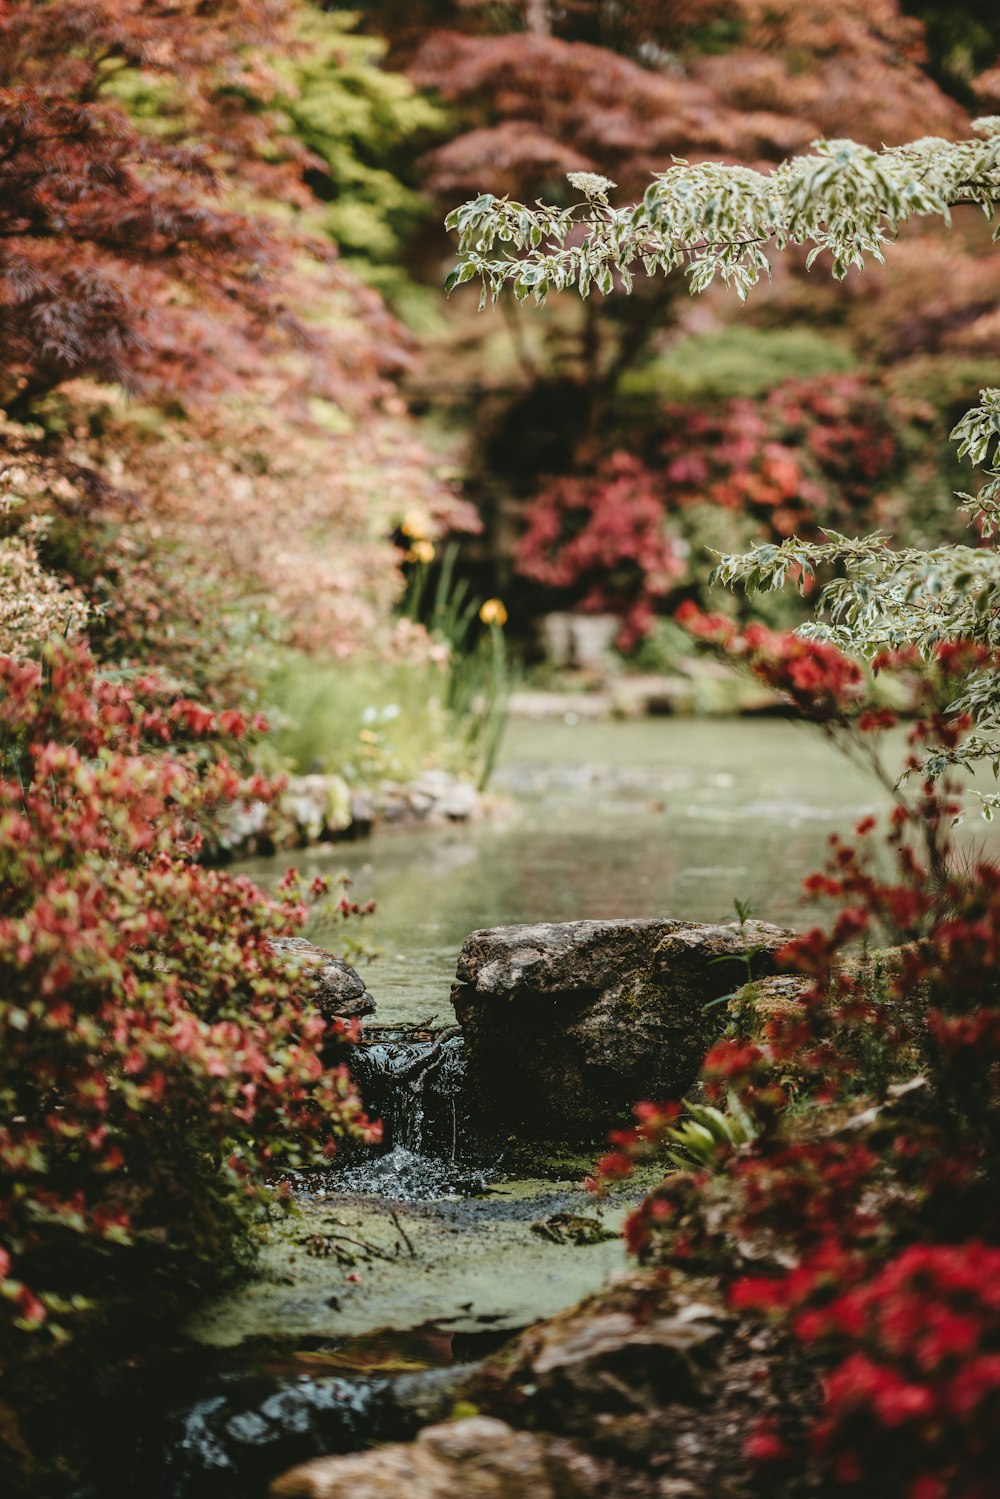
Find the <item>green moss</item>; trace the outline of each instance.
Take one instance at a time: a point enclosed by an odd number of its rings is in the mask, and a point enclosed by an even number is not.
[[[552,1212],[594,1216],[595,1201],[574,1182],[563,1182],[557,1192],[549,1181],[504,1181],[482,1201],[403,1204],[349,1197],[308,1198],[301,1203],[301,1216],[271,1226],[263,1246],[258,1277],[200,1311],[186,1326],[190,1338],[212,1346],[232,1346],[251,1339],[284,1340],[302,1337],[356,1336],[384,1327],[405,1328],[440,1321],[457,1331],[476,1331],[486,1322],[493,1328],[516,1328],[559,1310],[601,1285],[609,1274],[626,1264],[621,1238],[581,1245],[553,1243],[532,1232],[532,1223]],[[334,1257],[309,1250],[313,1242],[353,1240],[355,1282]],[[611,1231],[619,1229],[628,1206],[619,1198],[602,1211],[602,1223]],[[409,1254],[389,1210],[396,1209],[414,1253]]]

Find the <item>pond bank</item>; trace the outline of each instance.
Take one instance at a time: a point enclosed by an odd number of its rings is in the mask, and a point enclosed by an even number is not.
[[[495,801],[469,776],[431,767],[409,782],[386,780],[370,785],[356,786],[335,772],[289,774],[286,786],[274,802],[256,801],[234,807],[212,841],[212,857],[223,860],[272,855],[280,850],[369,839],[376,830],[430,828],[475,822],[494,811]],[[787,707],[774,693],[739,678],[719,663],[703,662],[693,675],[621,674],[596,684],[586,673],[579,688],[518,690],[510,695],[508,734],[517,740],[519,722],[562,724],[616,722],[677,716],[711,720],[761,715],[787,716]]]

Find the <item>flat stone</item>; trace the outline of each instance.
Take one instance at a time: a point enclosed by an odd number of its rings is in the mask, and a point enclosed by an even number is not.
[[[581,1499],[596,1494],[596,1469],[579,1453],[574,1461],[558,1460],[565,1445],[531,1432],[517,1431],[503,1421],[487,1416],[477,1416],[425,1428],[413,1443],[396,1444],[360,1454],[319,1459],[290,1470],[271,1486],[275,1499],[405,1499],[525,1499]]]
[[[711,1398],[720,1357],[732,1322],[721,1309],[697,1302],[676,1305],[666,1300],[662,1291],[636,1275],[529,1329],[472,1376],[470,1395],[491,1401],[501,1414],[522,1404],[528,1390],[531,1422],[584,1440],[592,1434],[595,1418],[649,1417],[670,1403],[699,1407]]]
[[[306,995],[326,1018],[359,1018],[375,1013],[375,1001],[359,974],[342,959],[302,937],[272,938],[271,945],[274,950],[287,955],[302,972]]]
[[[614,919],[514,925],[475,931],[465,939],[456,967],[456,987],[468,986],[480,995],[512,1000],[526,996],[548,996],[558,1000],[573,993],[600,990],[616,980],[627,967],[651,965],[661,939],[686,926],[683,921],[656,919]]]

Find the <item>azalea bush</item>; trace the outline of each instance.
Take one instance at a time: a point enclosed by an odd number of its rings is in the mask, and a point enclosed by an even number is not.
[[[717,1133],[713,1158],[667,1174],[628,1219],[625,1238],[641,1261],[715,1276],[734,1311],[775,1320],[812,1363],[822,1386],[809,1430],[794,1410],[749,1437],[747,1459],[765,1466],[777,1486],[806,1460],[834,1492],[884,1493],[912,1499],[986,1499],[1000,1455],[1000,1299],[992,1282],[1000,1255],[1000,868],[983,855],[960,851],[953,828],[959,805],[948,785],[926,779],[922,763],[929,749],[954,747],[970,725],[946,707],[970,668],[999,670],[1000,659],[974,647],[943,644],[922,676],[923,716],[910,728],[910,751],[886,827],[865,817],[850,840],[832,835],[827,867],[805,880],[805,895],[832,906],[832,918],[791,940],[778,959],[799,985],[776,1002],[751,993],[704,1061],[700,1083],[705,1100],[751,1127]],[[866,705],[862,672],[827,643],[701,619],[702,632],[719,632],[756,673],[876,767],[893,715]],[[639,1105],[635,1128],[618,1132],[597,1173],[600,1184],[623,1179],[639,1160],[663,1157],[675,1164],[680,1102]],[[881,658],[881,671],[913,673],[915,652]]]
[[[592,472],[554,477],[544,482],[527,507],[525,529],[514,556],[518,574],[545,588],[548,602],[589,612],[615,612],[623,617],[619,643],[627,651],[649,632],[657,615],[670,612],[681,598],[707,598],[711,564],[705,546],[732,544],[733,538],[775,544],[794,534],[817,540],[825,526],[859,533],[885,521],[908,460],[901,432],[909,411],[903,402],[889,400],[878,381],[844,374],[810,380],[783,380],[762,400],[738,397],[711,405],[669,403],[650,424],[635,452],[620,448],[595,464]]]
[[[823,1342],[832,1355],[841,1354],[826,1379],[823,1414],[813,1433],[814,1449],[837,1483],[850,1489],[866,1479],[890,1492],[903,1480],[909,1499],[940,1499],[957,1494],[966,1499],[984,1499],[993,1490],[1000,1449],[1000,1249],[976,1239],[960,1244],[911,1246],[888,1261],[868,1284],[855,1286],[796,1319],[796,1334],[808,1343]]]
[[[571,476],[553,479],[533,501],[515,559],[518,573],[545,587],[549,597],[564,607],[577,607],[583,612],[615,612],[623,618],[618,643],[624,650],[633,647],[652,627],[656,610],[684,574],[683,551],[667,527],[663,504],[654,479],[641,461],[626,452],[616,452],[591,479]]]
[[[100,679],[85,647],[48,647],[41,662],[0,658],[0,883],[4,896],[0,938],[0,1346],[34,1330],[71,1331],[141,1284],[167,1296],[218,1272],[268,1200],[267,1176],[279,1165],[302,1166],[328,1159],[339,1136],[368,1137],[372,1132],[344,1065],[324,1066],[319,1049],[347,1029],[319,1015],[270,941],[300,929],[309,899],[294,877],[275,895],[196,863],[203,825],[231,800],[272,794],[260,777],[243,780],[222,752],[206,763],[169,747],[175,730],[235,743],[248,727],[242,715],[172,698],[147,677],[126,685]]]
[[[852,374],[780,382],[760,402],[739,396],[710,409],[674,404],[664,412],[664,435],[658,456],[664,466],[663,485],[666,502],[672,509],[712,504],[752,519],[769,539],[815,530],[820,526],[868,527],[879,518],[888,486],[899,474],[902,457],[901,425],[906,413],[894,407],[876,381]]]

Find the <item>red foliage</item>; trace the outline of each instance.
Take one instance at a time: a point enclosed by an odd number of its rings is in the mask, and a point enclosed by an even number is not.
[[[622,7],[588,0],[571,6],[521,5],[499,8],[474,5],[435,6],[423,25],[415,25],[411,7],[383,9],[378,19],[415,82],[436,89],[459,113],[462,131],[431,155],[431,184],[447,192],[488,190],[533,196],[544,181],[579,168],[606,173],[631,191],[676,154],[694,158],[720,154],[750,162],[792,155],[820,135],[850,134],[878,145],[932,132],[949,134],[961,127],[961,114],[921,72],[921,27],[901,14],[895,0],[802,5],[793,0],[762,7],[750,0]]]
[[[117,1259],[126,1251],[152,1273],[183,1274],[213,1265],[259,1203],[263,1171],[280,1159],[296,1165],[330,1156],[336,1136],[371,1131],[344,1067],[324,1068],[318,1050],[331,1027],[303,997],[270,939],[300,927],[306,908],[296,888],[266,897],[246,877],[232,878],[193,863],[205,819],[230,800],[270,794],[259,777],[243,782],[223,756],[200,774],[193,761],[161,752],[178,725],[189,735],[242,735],[244,717],[164,697],[149,679],[128,687],[99,680],[84,649],[50,649],[43,665],[0,658],[0,714],[9,779],[0,780],[0,879],[5,897],[0,929],[0,1229],[6,1273],[1,1293],[19,1327],[70,1314],[72,1295],[106,1295],[123,1273]],[[162,746],[156,757],[142,749],[149,740]]]
[[[383,643],[403,579],[391,534],[411,509],[423,513],[428,536],[469,519],[417,439],[393,381],[412,360],[412,340],[373,289],[362,284],[307,227],[316,204],[305,179],[312,161],[274,103],[291,85],[268,62],[295,54],[306,8],[296,0],[46,0],[14,0],[0,7],[0,401],[14,419],[0,425],[0,462],[24,506],[17,519],[56,515],[41,560],[78,583],[94,610],[94,649],[128,667],[154,662],[191,692],[246,693],[248,638],[280,631],[304,647],[341,653]],[[94,379],[139,391],[161,411],[133,407]],[[238,602],[250,593],[260,622],[252,629]],[[45,437],[18,425],[39,419]]]
[[[10,415],[22,415],[37,398],[75,376],[88,375],[162,398],[227,389],[262,375],[262,354],[293,351],[301,364],[294,383],[354,407],[390,393],[385,378],[408,362],[407,337],[377,295],[336,264],[332,247],[262,210],[262,198],[302,208],[312,201],[302,176],[312,161],[272,106],[279,90],[266,56],[294,53],[297,6],[289,0],[178,0],[152,6],[140,0],[12,0],[0,10],[0,345],[5,373],[0,398]],[[136,123],[116,102],[114,87],[121,74],[154,92],[156,131]],[[346,301],[364,314],[366,331],[343,326],[335,343],[312,317],[317,298]]]
[[[814,1433],[814,1452],[836,1481],[846,1485],[888,1478],[909,1499],[958,1496],[962,1499],[985,1499],[993,1492],[1000,1453],[1000,1250],[975,1239],[959,1245],[910,1247],[889,1261],[868,1284],[853,1288],[814,1313],[801,1313],[796,1322],[797,1335],[808,1342],[823,1338],[832,1350],[848,1350],[826,1377],[823,1413]]]
[[[220,183],[206,149],[144,133],[105,97],[116,69],[130,63],[210,89],[211,72],[223,61],[223,32],[214,31],[214,48],[205,45],[213,24],[187,4],[167,11],[128,3],[27,4],[14,1],[0,17],[0,229],[6,246],[0,264],[0,347],[4,368],[4,404],[28,400],[81,372],[133,387],[189,384],[200,366],[181,355],[208,309],[213,309],[221,338],[237,304],[261,327],[277,310],[271,277],[279,253],[277,241],[256,224],[210,203]],[[240,25],[229,45],[233,58],[249,28],[239,18],[268,7],[225,4],[207,8]]]
[[[862,729],[871,730],[891,725],[891,715],[864,708],[864,677],[858,663],[827,643],[805,638],[793,632],[775,632],[755,623],[742,628],[726,616],[704,614],[690,600],[680,606],[674,616],[692,635],[717,647],[729,659],[744,662],[761,682],[786,697],[803,717],[825,723],[842,721],[852,711]]]
[[[523,575],[556,591],[564,601],[586,612],[615,612],[623,616],[619,644],[627,650],[652,627],[655,604],[668,596],[685,566],[666,527],[662,508],[647,470],[638,460],[621,451],[609,458],[600,479],[591,481],[569,477],[555,480],[536,498],[529,515],[529,524],[516,553],[516,568]]]
[[[831,927],[807,930],[780,954],[785,968],[803,979],[799,994],[759,1021],[754,1037],[737,1034],[719,1042],[704,1060],[703,1093],[724,1107],[734,1096],[757,1130],[750,1144],[719,1153],[716,1170],[672,1174],[642,1202],[626,1226],[628,1247],[644,1260],[679,1264],[720,1275],[734,1309],[777,1317],[825,1372],[823,1405],[812,1430],[812,1461],[835,1491],[983,1499],[995,1486],[1000,1424],[1000,1123],[1000,868],[981,858],[968,865],[955,857],[949,833],[955,809],[949,792],[917,779],[914,790],[903,790],[878,845],[873,817],[859,823],[854,844],[833,836],[827,869],[806,881],[807,892],[835,903]],[[944,644],[924,683],[928,716],[910,733],[914,746],[955,746],[967,726],[934,709],[951,698],[956,673],[998,663],[995,655],[960,642]],[[599,1165],[598,1180],[618,1180],[659,1146],[677,1113],[673,1106],[643,1105],[636,1130],[615,1134],[613,1155]],[[746,1455],[755,1463],[776,1463],[796,1453],[777,1418],[751,1436]],[[813,716],[835,719],[844,695],[826,673],[814,686]],[[803,658],[793,649],[784,665],[774,639],[767,642],[766,668],[792,686]],[[861,963],[852,946],[859,938],[895,944],[880,963]],[[752,655],[755,647],[729,623],[708,620],[704,627]],[[882,723],[865,724],[849,691],[843,726],[868,738]],[[792,1096],[815,1103],[810,1113],[787,1108]],[[911,656],[881,662],[912,671]],[[821,662],[839,680],[840,663]]]
[[[794,534],[810,536],[821,526],[850,530],[869,529],[878,521],[879,488],[898,474],[902,459],[900,424],[878,387],[868,378],[848,375],[782,382],[760,402],[738,396],[712,410],[687,406],[670,406],[665,413],[668,431],[658,456],[663,465],[663,501],[668,509],[706,503],[740,512],[758,522],[762,537],[779,540]]]
[[[514,556],[517,572],[556,591],[563,601],[585,610],[616,610],[624,615],[623,644],[630,645],[647,632],[682,587],[692,588],[688,558],[692,549],[684,534],[695,505],[736,511],[762,539],[779,542],[789,535],[816,536],[822,526],[853,532],[869,530],[880,521],[880,487],[898,476],[903,461],[900,419],[871,381],[855,376],[783,382],[763,402],[735,397],[711,412],[700,406],[671,405],[644,443],[642,458],[619,449],[598,463],[592,474],[548,479],[528,507],[526,528]]]

